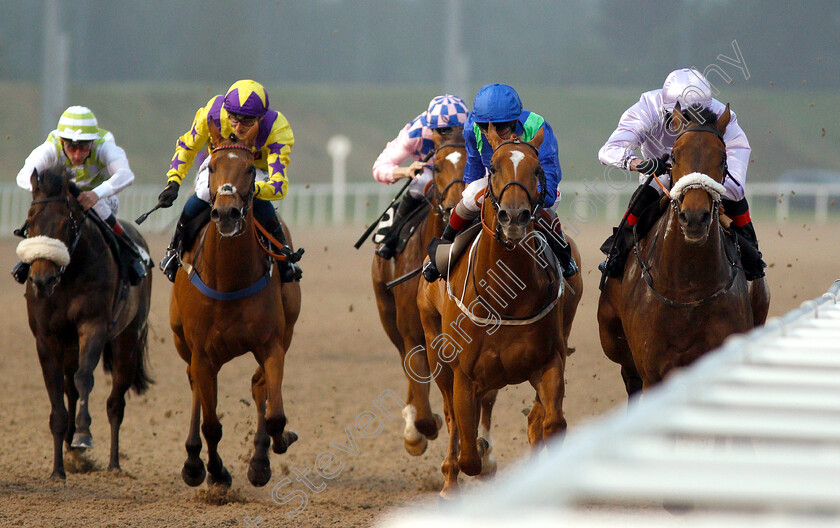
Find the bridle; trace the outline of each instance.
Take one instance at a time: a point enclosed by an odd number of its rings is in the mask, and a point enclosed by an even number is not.
[[[537,177],[539,190],[536,201],[528,188],[521,182],[514,179],[504,185],[497,197],[493,191],[493,181],[494,171],[490,171],[488,177],[488,184],[485,193],[485,202],[489,201],[497,213],[499,212],[502,198],[505,192],[512,186],[519,186],[526,194],[531,210],[531,218],[536,216],[544,201],[546,190],[546,181],[545,174],[541,166],[537,171]],[[482,223],[486,229],[492,233],[497,241],[507,249],[511,250],[515,248],[517,244],[511,242],[504,237],[501,231],[501,226],[497,220],[495,229],[490,229],[484,222],[484,216],[482,210]],[[526,145],[532,149],[538,157],[539,151],[537,147],[528,142],[524,142],[518,139],[503,141],[493,151],[493,157],[502,146],[509,144],[520,145]]]
[[[31,205],[41,204],[53,202],[62,202],[67,206],[70,220],[69,233],[69,237],[72,241],[68,247],[68,251],[71,257],[81,237],[82,229],[82,225],[86,216],[82,220],[81,222],[77,220],[73,214],[73,209],[70,203],[69,197],[65,194],[58,196],[52,196],[31,201]],[[53,277],[56,285],[59,283],[69,263],[61,266]],[[25,232],[28,238],[28,225]]]
[[[714,134],[720,141],[723,147],[724,155],[723,178],[720,184],[723,185],[729,175],[726,155],[726,145],[722,134],[717,129],[706,126],[698,126],[700,127],[692,128],[686,127],[677,135],[674,141],[674,145],[684,135],[691,132],[702,132]],[[671,199],[671,204],[677,213],[679,213],[679,208],[685,196],[683,193],[678,200]],[[712,199],[712,211],[714,215],[718,211],[720,204],[720,199],[716,200]]]
[[[252,163],[250,167],[251,180],[249,184],[247,193],[243,194],[230,183],[225,183],[218,187],[214,193],[211,188],[210,197],[210,203],[211,207],[214,205],[217,195],[236,195],[242,200],[243,204],[239,209],[240,217],[244,219],[252,205],[252,200],[254,193],[254,181],[256,176],[256,172]],[[236,144],[230,145],[223,145],[215,147],[211,150],[211,156],[219,151],[226,150],[238,150],[247,151],[253,159],[253,152],[251,148],[245,145]]]
[[[433,194],[434,202],[427,199],[431,207],[435,209],[445,220],[448,216],[448,212],[443,207],[444,198],[453,185],[460,183],[464,183],[463,177],[461,178],[455,179],[446,184],[442,190],[438,190],[437,179],[437,171],[433,170],[433,181]],[[435,156],[445,149],[452,148],[465,148],[465,143],[446,143],[435,149]]]

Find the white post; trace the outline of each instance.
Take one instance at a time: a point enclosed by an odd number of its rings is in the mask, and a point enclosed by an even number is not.
[[[327,143],[326,147],[328,154],[332,157],[333,165],[333,174],[332,178],[333,192],[333,208],[332,223],[335,225],[342,224],[345,220],[346,184],[346,159],[352,149],[351,141],[345,135],[337,135],[330,138]]]
[[[70,37],[61,28],[60,24],[63,14],[60,9],[60,2],[56,0],[47,0],[45,4],[44,19],[44,50],[42,66],[41,87],[41,134],[45,137],[54,128],[60,114],[65,109],[69,74],[69,55]]]

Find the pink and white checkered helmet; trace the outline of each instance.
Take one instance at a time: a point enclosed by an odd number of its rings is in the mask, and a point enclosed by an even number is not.
[[[468,112],[466,104],[458,97],[447,94],[432,99],[426,112],[420,116],[421,125],[433,129],[448,127],[462,127],[466,120]]]

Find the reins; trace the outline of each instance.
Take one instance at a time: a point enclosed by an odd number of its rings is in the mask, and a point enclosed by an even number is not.
[[[32,201],[31,205],[53,202],[63,202],[67,205],[70,221],[70,232],[72,241],[68,247],[68,252],[71,257],[71,259],[81,237],[82,229],[82,225],[87,217],[86,215],[81,222],[77,221],[73,214],[73,210],[68,196],[66,194],[59,196],[52,196]],[[54,276],[56,280],[57,285],[70,263],[60,266],[57,272]]]

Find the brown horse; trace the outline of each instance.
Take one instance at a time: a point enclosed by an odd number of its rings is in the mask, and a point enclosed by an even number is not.
[[[93,373],[101,357],[105,370],[112,373],[112,387],[106,403],[111,432],[109,470],[119,471],[119,430],[124,416],[125,394],[130,387],[141,395],[151,383],[146,371],[146,348],[151,290],[151,274],[147,275],[136,287],[121,283],[117,260],[110,257],[109,244],[100,228],[95,225],[92,211],[85,213],[75,197],[78,193],[68,171],[48,170],[40,174],[34,171],[31,177],[32,198],[26,225],[27,238],[18,245],[18,253],[22,260],[31,264],[25,295],[29,320],[51,405],[50,424],[54,445],[53,478],[65,479],[62,442],[75,449],[93,448],[88,403],[94,383]],[[133,226],[124,223],[124,228],[133,241],[148,254],[147,244]]]
[[[501,139],[491,124],[486,137],[494,150],[491,160],[490,176],[481,217],[485,230],[476,240],[469,252],[450,268],[449,282],[440,281],[422,286],[418,301],[426,339],[429,364],[443,397],[446,422],[450,435],[447,455],[442,465],[445,481],[441,496],[449,497],[456,493],[459,469],[470,475],[480,474],[488,443],[477,435],[480,400],[484,395],[508,385],[530,382],[538,393],[528,419],[529,440],[536,453],[544,439],[564,431],[566,423],[563,417],[564,371],[568,334],[582,291],[582,279],[578,273],[566,285],[561,275],[546,265],[542,257],[547,242],[534,231],[535,213],[542,203],[545,182],[538,158],[538,149],[544,137],[541,130],[531,143]],[[574,258],[580,263],[580,254],[572,241]]]
[[[170,307],[170,322],[177,351],[188,364],[187,373],[193,395],[190,429],[186,442],[187,457],[182,472],[182,479],[190,486],[200,486],[206,475],[204,464],[199,456],[201,450],[200,425],[208,446],[208,482],[229,487],[232,479],[216,450],[222,435],[222,427],[216,413],[217,397],[217,373],[226,362],[251,351],[259,364],[252,380],[252,394],[257,410],[257,431],[254,440],[255,450],[249,465],[248,479],[255,486],[265,486],[271,476],[268,448],[272,440],[275,453],[283,453],[298,438],[292,431],[284,431],[287,422],[281,392],[285,357],[300,310],[301,298],[300,286],[298,282],[282,283],[276,263],[264,254],[257,238],[252,206],[255,174],[252,146],[259,127],[253,127],[243,140],[222,138],[217,128],[210,123],[210,140],[213,147],[210,161],[211,221],[185,257],[185,266],[179,270],[174,284]]]
[[[679,133],[673,148],[672,187],[669,210],[659,220],[646,238],[638,242],[621,281],[608,278],[600,295],[598,317],[601,343],[607,357],[618,364],[629,396],[660,381],[674,368],[687,365],[706,352],[718,346],[731,334],[746,331],[765,322],[769,306],[769,291],[764,278],[748,282],[738,264],[734,245],[727,240],[720,225],[719,208],[726,168],[726,148],[722,137],[730,120],[729,106],[719,118],[711,111],[682,113],[678,105],[673,114],[673,129]]]

